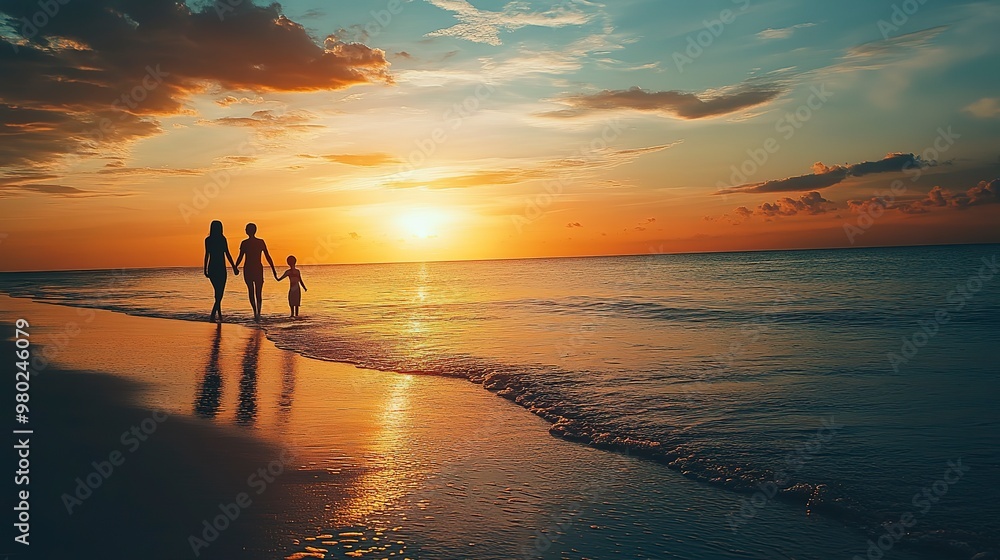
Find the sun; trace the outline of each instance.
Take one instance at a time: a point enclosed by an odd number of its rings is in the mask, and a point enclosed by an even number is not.
[[[432,209],[415,209],[402,214],[399,219],[399,223],[402,230],[408,235],[422,239],[436,237],[443,222],[443,213]]]

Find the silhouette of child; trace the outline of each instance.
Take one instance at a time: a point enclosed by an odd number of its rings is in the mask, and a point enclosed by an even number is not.
[[[297,261],[295,256],[289,255],[286,260],[289,267],[278,280],[279,281],[287,277],[291,282],[289,287],[288,300],[290,308],[290,317],[297,317],[298,315],[301,298],[301,294],[300,287],[308,291],[304,283],[301,278],[301,271],[295,267]]]

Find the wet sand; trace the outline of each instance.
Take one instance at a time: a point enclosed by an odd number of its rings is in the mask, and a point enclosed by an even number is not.
[[[606,452],[550,437],[547,422],[467,381],[359,369],[349,365],[311,360],[275,347],[256,328],[144,318],[43,304],[0,296],[0,318],[7,324],[19,316],[30,320],[35,351],[44,344],[52,364],[38,373],[32,398],[37,415],[38,466],[44,477],[32,506],[39,519],[33,541],[77,557],[195,558],[189,537],[244,490],[254,501],[197,557],[242,558],[651,558],[848,558],[866,553],[866,537],[831,520],[807,516],[804,511],[780,502],[769,503],[736,532],[727,527],[727,516],[739,510],[745,497],[694,482],[653,462]],[[113,449],[122,449],[126,460],[71,516],[59,499]],[[121,433],[147,419],[157,409],[168,415],[134,452],[121,442]],[[248,477],[282,457],[293,457],[260,494]],[[883,558],[917,558],[898,546]]]

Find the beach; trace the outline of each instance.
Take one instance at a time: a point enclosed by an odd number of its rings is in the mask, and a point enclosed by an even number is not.
[[[848,558],[865,552],[865,534],[780,501],[767,501],[739,531],[726,525],[745,497],[689,479],[655,462],[599,450],[549,436],[549,424],[520,407],[463,380],[377,371],[307,358],[275,347],[257,330],[239,326],[166,320],[38,303],[2,296],[3,322],[29,317],[35,352],[45,346],[52,363],[36,374],[33,399],[39,419],[33,437],[53,444],[35,462],[45,474],[44,492],[32,503],[38,516],[32,549],[111,557],[186,558],[390,558]],[[116,449],[126,458],[70,515],[60,499]],[[253,500],[207,547],[191,543],[243,491]],[[133,452],[118,436],[159,412],[166,418]],[[886,558],[919,558],[904,547],[896,547]],[[260,467],[280,473],[248,481]]]

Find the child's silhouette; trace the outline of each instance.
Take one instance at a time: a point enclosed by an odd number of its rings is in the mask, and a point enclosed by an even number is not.
[[[288,300],[290,308],[290,317],[297,317],[299,310],[301,298],[301,294],[300,287],[308,291],[301,277],[301,271],[295,267],[297,261],[295,256],[289,255],[286,261],[289,267],[278,280],[279,281],[287,277],[289,278],[290,284],[288,296]]]

